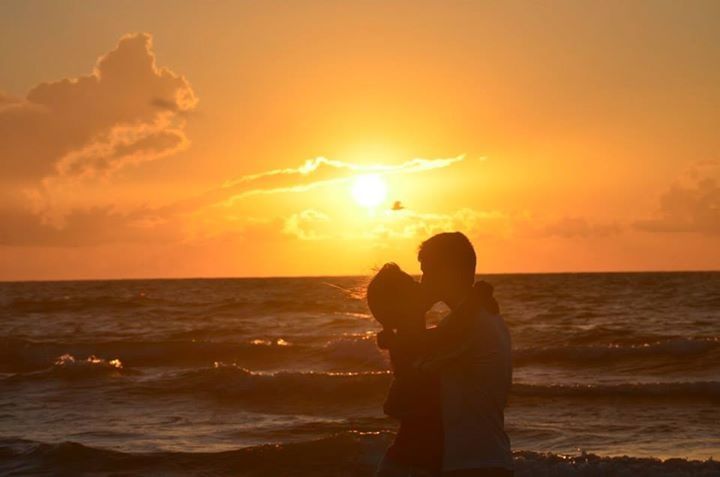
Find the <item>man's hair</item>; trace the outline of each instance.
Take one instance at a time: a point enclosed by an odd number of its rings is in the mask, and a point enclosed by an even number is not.
[[[388,318],[395,318],[386,316],[387,310],[392,308],[398,298],[398,291],[402,286],[406,286],[410,282],[414,282],[413,278],[405,272],[395,263],[385,263],[371,280],[367,287],[366,295],[368,306],[373,315],[379,322],[385,326]]]
[[[422,263],[444,264],[456,270],[458,275],[472,283],[475,279],[476,255],[473,246],[467,237],[460,232],[448,232],[434,235],[422,243],[419,248],[418,255],[418,260]]]

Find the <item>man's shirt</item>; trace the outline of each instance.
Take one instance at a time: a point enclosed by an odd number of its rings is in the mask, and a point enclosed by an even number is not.
[[[437,328],[435,341],[427,355],[419,360],[416,365],[422,373],[439,374],[441,382],[442,419],[444,432],[443,471],[491,467],[513,468],[510,441],[504,429],[504,412],[512,380],[511,343],[510,334],[502,317],[498,314],[492,314],[480,305],[475,296],[471,296],[441,321]]]

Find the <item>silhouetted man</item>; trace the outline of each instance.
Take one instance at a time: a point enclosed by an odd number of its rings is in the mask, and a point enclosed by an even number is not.
[[[511,476],[513,465],[509,438],[504,429],[504,411],[512,379],[511,348],[510,335],[492,295],[492,287],[483,282],[475,283],[476,256],[472,244],[461,232],[436,234],[421,244],[418,255],[423,274],[421,284],[431,302],[442,301],[453,310],[437,326],[440,342],[435,344],[431,352],[419,361],[417,365],[420,371],[439,375],[441,384],[441,408],[444,433],[443,476]]]

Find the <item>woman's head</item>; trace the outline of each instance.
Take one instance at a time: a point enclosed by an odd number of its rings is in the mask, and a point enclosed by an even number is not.
[[[367,303],[374,317],[386,328],[402,328],[423,323],[424,315],[428,308],[427,304],[422,295],[420,285],[408,274],[400,269],[396,263],[386,263],[372,279],[367,288]]]

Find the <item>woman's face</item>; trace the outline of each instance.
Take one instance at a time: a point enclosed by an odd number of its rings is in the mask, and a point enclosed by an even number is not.
[[[398,327],[424,325],[425,321],[425,312],[428,310],[427,301],[424,296],[420,284],[414,281],[409,280],[398,289],[398,294],[396,302],[396,314]]]
[[[409,275],[401,272],[390,270],[380,271],[386,275],[377,275],[368,287],[368,304],[375,318],[386,328],[391,328],[395,329],[424,327],[425,312],[433,305],[426,298],[423,287]]]

